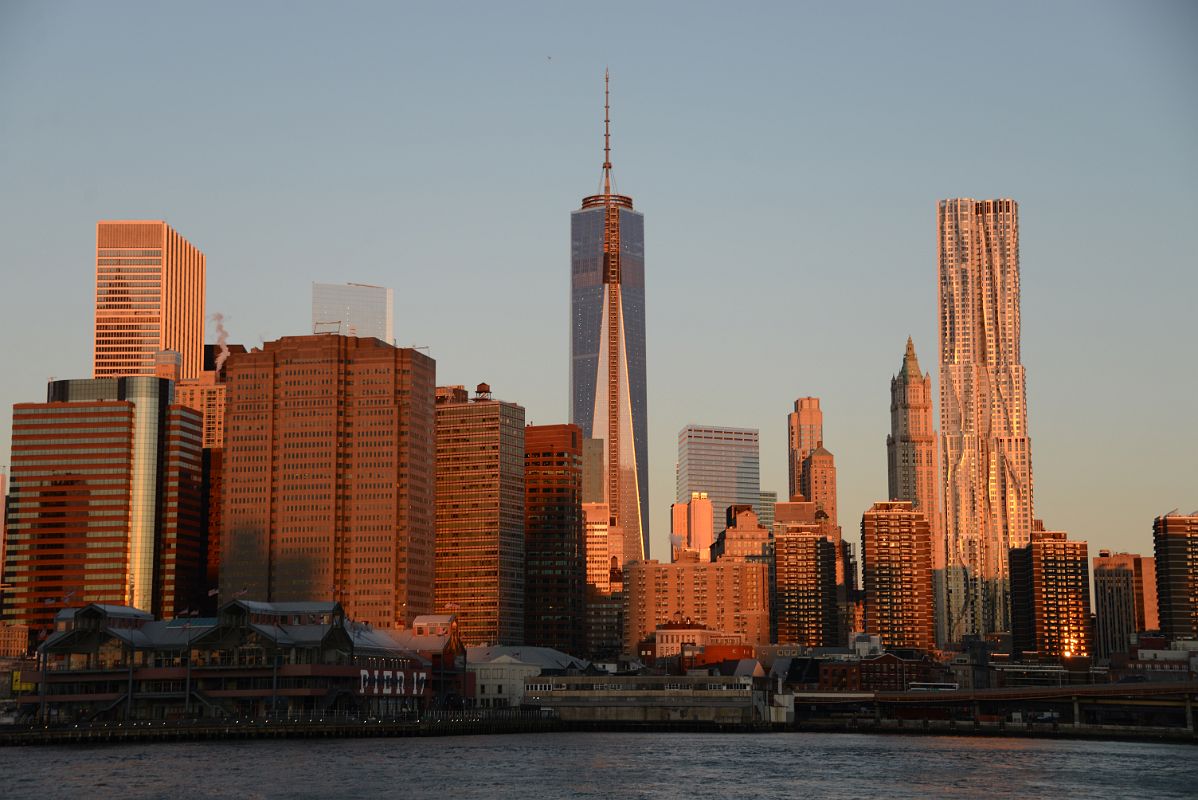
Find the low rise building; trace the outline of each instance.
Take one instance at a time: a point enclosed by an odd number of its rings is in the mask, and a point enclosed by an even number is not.
[[[558,675],[579,673],[589,668],[589,663],[551,648],[528,646],[487,646],[467,648],[467,671],[473,676],[474,694],[472,701],[476,707],[485,708],[517,707],[523,705],[526,679],[547,675]]]
[[[698,726],[752,726],[775,721],[769,677],[700,675],[696,676],[568,676],[527,678],[525,694],[528,703],[554,711],[565,721],[627,724],[688,723]]]
[[[399,642],[393,632],[348,620],[338,602],[266,603],[237,600],[223,605],[215,618],[180,618],[161,622],[145,612],[124,606],[98,605],[64,609],[55,617],[55,630],[39,648],[39,670],[21,675],[38,689],[19,698],[23,717],[55,721],[166,719],[185,717],[259,717],[336,711],[387,716],[435,704],[433,663]]]

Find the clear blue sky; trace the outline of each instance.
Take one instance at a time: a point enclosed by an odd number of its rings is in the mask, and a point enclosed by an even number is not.
[[[1198,5],[1191,2],[737,4],[723,3],[486,4],[0,2],[0,332],[4,342],[0,404],[43,399],[46,378],[89,376],[96,219],[163,217],[208,255],[208,310],[226,314],[232,340],[248,344],[308,330],[311,281],[378,283],[395,287],[400,343],[430,346],[441,383],[491,383],[497,396],[522,403],[535,423],[565,422],[567,414],[568,213],[598,187],[603,68],[611,67],[617,184],[646,215],[649,396],[653,549],[664,553],[678,429],[690,422],[761,428],[764,488],[785,492],[785,417],[796,395],[822,397],[826,444],[838,457],[842,525],[854,541],[861,511],[885,495],[889,383],[913,334],[922,366],[937,376],[935,202],[944,196],[1013,197],[1021,204],[1023,323],[1037,517],[1099,546],[1149,551],[1151,518],[1175,507],[1198,509],[1198,255]],[[7,462],[10,417],[0,422],[0,464]]]

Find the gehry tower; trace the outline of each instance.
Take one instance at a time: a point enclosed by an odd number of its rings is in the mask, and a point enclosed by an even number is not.
[[[1014,200],[947,199],[939,203],[938,214],[941,459],[944,487],[944,530],[947,541],[947,633],[949,641],[959,641],[964,634],[986,634],[1010,630],[1008,553],[1030,542],[1033,514],[1031,443],[1028,435],[1024,369],[1020,356],[1020,289],[1018,207]]]
[[[647,409],[646,396],[644,255],[643,216],[634,210],[632,197],[613,193],[610,151],[610,112],[608,77],[605,72],[605,131],[600,193],[588,196],[571,216],[571,422],[581,427],[585,437],[604,440],[604,499],[609,509],[611,540],[620,565],[648,557]]]

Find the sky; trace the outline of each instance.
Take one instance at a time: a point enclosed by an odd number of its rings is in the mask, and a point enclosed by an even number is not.
[[[441,384],[491,383],[496,397],[521,403],[533,424],[568,422],[569,213],[599,187],[604,69],[610,67],[616,185],[645,214],[651,555],[666,555],[678,432],[687,422],[759,428],[763,489],[786,492],[786,416],[798,396],[821,397],[827,446],[837,457],[841,525],[855,542],[861,513],[885,495],[890,383],[911,335],[924,370],[938,380],[935,207],[942,197],[1013,198],[1020,203],[1022,316],[1036,516],[1098,548],[1150,552],[1153,516],[1198,508],[1198,255],[1198,5],[1191,2],[631,3],[42,3],[0,0],[0,402],[43,401],[46,379],[90,376],[97,219],[163,218],[207,255],[207,312],[224,314],[231,341],[249,344],[309,332],[311,282],[361,282],[395,287],[398,343],[429,348]],[[8,462],[11,416],[0,415],[0,465]]]

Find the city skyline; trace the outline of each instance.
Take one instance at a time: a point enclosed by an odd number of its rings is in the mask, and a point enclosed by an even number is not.
[[[506,53],[495,77],[451,75],[452,87],[476,80],[482,92],[519,93],[514,76],[558,100],[551,115],[527,114],[466,95],[461,104],[503,114],[525,175],[513,189],[522,200],[519,214],[493,204],[492,188],[467,192],[466,176],[497,152],[465,132],[475,118],[434,104],[448,144],[469,153],[444,183],[365,133],[364,150],[385,163],[385,176],[406,175],[430,207],[414,216],[394,182],[367,182],[365,215],[405,219],[398,241],[369,233],[353,242],[358,270],[335,274],[326,268],[359,208],[333,214],[336,236],[319,237],[311,215],[332,208],[332,199],[304,213],[269,180],[286,156],[313,188],[294,192],[310,205],[324,188],[342,199],[362,179],[360,162],[349,157],[336,170],[292,158],[304,144],[323,146],[342,134],[316,127],[311,140],[287,144],[238,183],[219,171],[190,190],[136,163],[121,182],[103,161],[127,162],[130,145],[92,127],[87,135],[68,130],[75,115],[93,106],[72,103],[65,73],[75,61],[45,72],[36,82],[61,111],[18,84],[28,70],[75,42],[76,25],[103,33],[112,23],[82,18],[44,41],[48,52],[36,56],[21,41],[8,48],[0,75],[14,115],[3,122],[15,151],[35,156],[21,164],[10,153],[0,168],[7,184],[2,230],[12,248],[4,271],[21,302],[8,300],[2,329],[14,341],[38,341],[39,346],[7,354],[5,404],[39,401],[48,376],[75,378],[89,374],[87,273],[93,266],[96,220],[162,217],[207,255],[207,309],[228,315],[233,340],[251,345],[304,330],[310,281],[359,279],[391,285],[415,278],[428,297],[400,297],[406,344],[431,345],[443,383],[489,380],[540,424],[566,421],[562,212],[592,179],[597,76],[609,58],[620,88],[621,174],[654,221],[645,248],[654,271],[647,279],[652,556],[666,554],[673,432],[692,419],[762,430],[762,489],[786,489],[785,447],[779,417],[797,395],[820,395],[837,459],[841,519],[853,520],[885,492],[886,465],[878,444],[888,428],[885,381],[893,373],[894,342],[908,334],[928,353],[935,338],[934,203],[942,197],[1014,197],[1022,207],[1024,360],[1037,464],[1036,515],[1100,548],[1149,552],[1150,524],[1162,511],[1194,503],[1191,454],[1196,433],[1183,398],[1193,396],[1196,377],[1178,367],[1194,349],[1186,330],[1184,297],[1193,297],[1193,274],[1175,274],[1185,252],[1179,222],[1192,216],[1193,198],[1176,198],[1167,190],[1198,172],[1192,145],[1193,104],[1160,111],[1195,57],[1165,47],[1102,92],[1140,92],[1129,116],[1158,120],[1150,133],[1096,111],[1104,94],[1083,92],[1077,123],[1015,135],[1002,155],[945,170],[916,148],[911,162],[925,177],[897,164],[903,142],[929,132],[900,114],[899,141],[867,159],[831,199],[874,185],[876,215],[891,215],[878,235],[878,248],[860,241],[842,244],[859,223],[847,206],[820,208],[829,195],[813,149],[847,131],[851,145],[872,142],[849,120],[801,129],[797,148],[780,149],[800,95],[787,95],[775,122],[756,107],[737,100],[736,81],[750,80],[772,57],[757,56],[726,78],[706,84],[710,102],[730,110],[711,125],[685,129],[656,121],[656,105],[690,106],[697,88],[635,49],[614,57],[592,44],[577,53]],[[1124,399],[1123,413],[1139,421],[1137,454],[1097,472],[1102,437],[1091,437],[1109,415],[1103,370],[1114,362],[1128,369],[1125,379],[1150,388]],[[485,275],[469,246],[448,242],[435,225],[427,236],[414,229],[452,208],[487,207],[479,239],[513,226],[513,254]],[[779,324],[779,301],[800,286],[825,295],[802,324],[846,331],[847,312],[878,318],[860,334],[829,339],[817,355],[793,354],[803,327]],[[757,217],[712,208],[686,177],[697,149],[712,156],[701,181],[719,183]],[[266,140],[293,109],[287,93],[242,128],[247,154],[263,153]],[[136,135],[131,143],[211,169],[216,157],[191,133],[166,146]],[[770,375],[749,393],[732,381],[687,383],[699,371],[737,359],[755,376]],[[716,277],[736,264],[754,313],[719,322],[728,308]],[[1122,141],[1121,153],[1157,146],[1168,164],[1131,154],[1138,173],[1104,160],[1110,171],[1100,178],[1076,179]],[[1146,42],[1145,22],[1121,34],[1115,12],[1087,16],[1085,27],[1127,43]],[[1037,34],[1026,69],[1048,66],[1048,89],[1073,85]],[[464,319],[487,319],[494,329],[480,342],[478,336],[449,335],[442,323],[450,310]],[[213,88],[203,78],[181,81],[206,110],[237,111],[205,93]],[[828,94],[810,98],[815,110],[835,111],[834,90],[862,73],[829,77]],[[1071,180],[1034,174],[1082,139],[1067,159]],[[96,72],[128,79],[132,64],[106,52]],[[61,11],[14,11],[18,27],[48,25]],[[229,45],[256,82],[271,83],[266,65],[245,61],[248,44]],[[1078,192],[1097,191],[1118,201],[1075,209]],[[62,163],[33,141],[36,130],[51,129]],[[332,100],[339,111],[378,120],[354,99]],[[725,141],[737,126],[762,137],[755,153],[740,139]],[[974,155],[974,147],[937,140],[950,159]],[[546,146],[547,174],[533,167],[526,148]],[[1118,490],[1127,498],[1115,510],[1088,501]],[[1041,118],[1052,114],[1031,86],[1027,103]],[[179,79],[174,60],[155,46],[168,78]],[[249,207],[279,202],[249,226]],[[131,84],[142,89],[161,78],[133,74]],[[767,166],[787,193],[762,184]],[[814,21],[835,27],[846,22],[809,11]],[[1044,36],[1064,23],[1048,11]],[[926,109],[931,99],[914,89],[914,107]],[[530,293],[529,282],[544,281],[548,295]],[[521,319],[505,319],[497,308],[517,308]],[[733,224],[695,236],[726,216]],[[81,154],[97,149],[101,157],[80,165]],[[198,126],[203,134],[222,124],[214,118]],[[981,124],[996,119],[969,105]],[[695,314],[716,324],[684,325]],[[508,185],[507,172],[483,173]],[[0,464],[8,464],[6,427]],[[1157,265],[1144,282],[1140,265]]]

